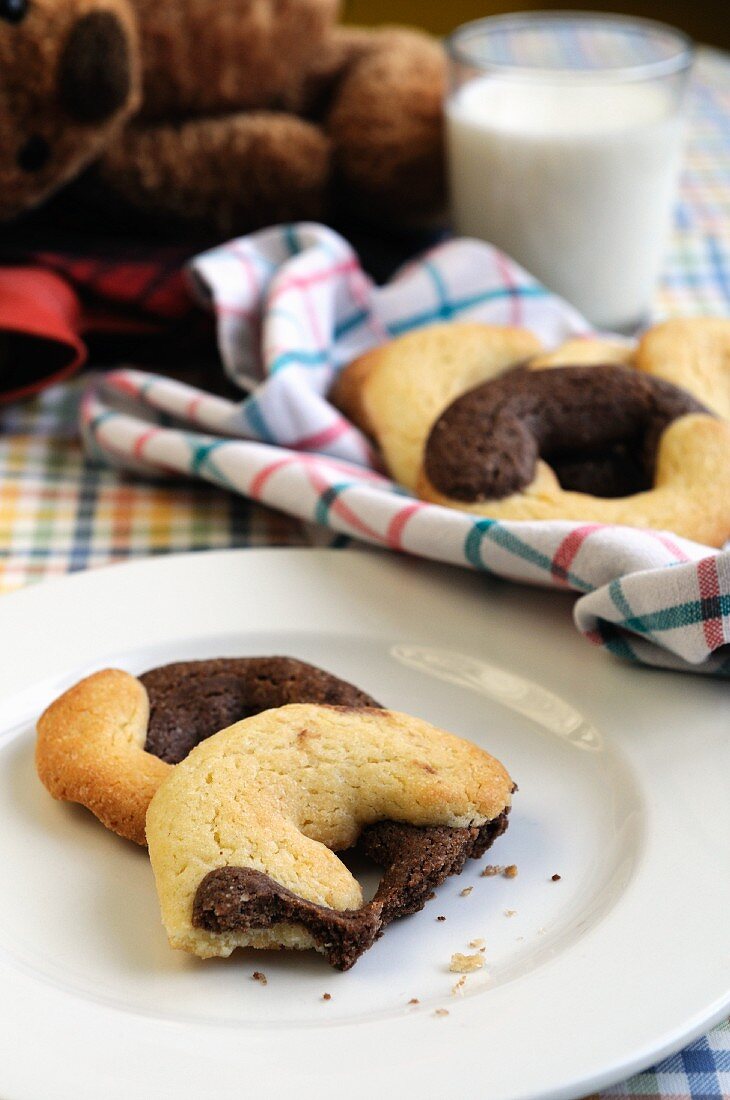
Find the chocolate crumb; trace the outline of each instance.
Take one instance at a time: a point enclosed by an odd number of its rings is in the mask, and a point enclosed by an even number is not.
[[[444,1017],[449,1015],[449,1011],[443,1008],[439,1008],[434,1011],[433,1015],[437,1017]]]
[[[518,870],[517,866],[513,864],[505,867],[503,872],[505,877],[511,879],[515,878],[518,874]]]
[[[436,920],[440,922],[444,922],[447,918],[443,915],[437,915]]]
[[[412,998],[408,1001],[408,1005],[416,1005],[420,1004],[420,1002],[418,998]]]
[[[325,992],[322,996],[322,1000],[325,1001],[330,1001],[331,999],[331,994],[327,992]]]
[[[556,882],[561,880],[561,875],[556,873],[551,876],[551,881]]]
[[[254,971],[252,975],[252,979],[258,982],[262,985],[267,985],[267,979],[264,973],[258,971]]]
[[[473,890],[473,886],[468,886],[460,891],[460,896],[465,897],[469,896]]]

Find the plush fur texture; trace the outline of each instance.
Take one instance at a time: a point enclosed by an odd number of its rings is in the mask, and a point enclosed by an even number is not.
[[[336,26],[339,0],[27,0],[15,0],[12,19],[0,15],[0,218],[8,220],[35,206],[94,164],[95,192],[111,205],[122,203],[162,221],[183,222],[217,233],[241,232],[282,219],[326,217],[334,206],[385,222],[421,223],[440,211],[443,199],[442,108],[444,64],[440,45],[422,33],[393,28],[371,31]]]

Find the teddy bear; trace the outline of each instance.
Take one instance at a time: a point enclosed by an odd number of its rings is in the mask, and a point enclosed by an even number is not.
[[[444,59],[440,44],[422,32],[394,27],[370,30],[338,25],[339,0],[0,0],[0,220],[13,219],[81,177],[110,209],[128,208],[161,223],[181,224],[217,234],[242,233],[270,223],[296,219],[327,219],[335,206],[384,225],[428,224],[443,202],[443,123]]]

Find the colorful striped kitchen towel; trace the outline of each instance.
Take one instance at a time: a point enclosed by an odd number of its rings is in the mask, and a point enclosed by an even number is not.
[[[590,329],[583,318],[506,257],[486,244],[469,240],[447,241],[400,271],[387,285],[378,288],[365,274],[347,241],[322,225],[302,224],[271,228],[205,253],[190,264],[190,279],[202,304],[214,312],[223,367],[230,379],[248,395],[234,403],[163,377],[128,369],[114,371],[89,389],[82,404],[82,427],[89,450],[98,458],[146,475],[175,474],[202,478],[297,516],[388,548],[492,572],[521,582],[570,588],[582,595],[575,605],[575,623],[589,641],[636,662],[730,676],[730,555],[661,532],[567,522],[498,522],[418,501],[381,474],[367,439],[327,401],[327,392],[338,371],[355,356],[390,337],[436,321],[468,319],[525,326],[549,346]]]

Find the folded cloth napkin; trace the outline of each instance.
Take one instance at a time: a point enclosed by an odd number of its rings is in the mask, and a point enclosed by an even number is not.
[[[467,319],[529,327],[548,347],[590,329],[583,318],[506,257],[486,244],[469,240],[447,241],[399,271],[387,285],[378,288],[365,274],[348,242],[321,225],[303,224],[265,230],[202,254],[190,264],[190,278],[201,303],[215,314],[220,352],[226,374],[249,395],[238,404],[159,376],[124,368],[106,375],[85,393],[81,415],[83,435],[93,456],[149,476],[169,473],[200,477],[297,516],[380,546],[482,570],[527,583],[572,589],[581,594],[575,605],[575,625],[589,641],[633,661],[729,677],[730,673],[730,556],[666,533],[574,522],[500,522],[417,501],[381,473],[367,439],[327,401],[327,392],[339,369],[356,355],[393,336],[435,321]]]

